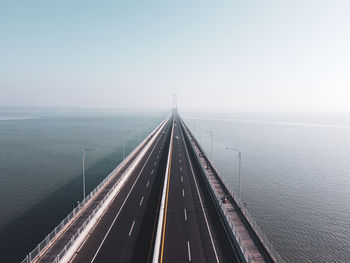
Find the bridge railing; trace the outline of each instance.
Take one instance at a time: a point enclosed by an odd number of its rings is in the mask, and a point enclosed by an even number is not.
[[[58,263],[66,254],[69,249],[74,243],[80,235],[85,229],[89,223],[94,217],[96,214],[105,203],[108,198],[123,178],[123,176],[122,176],[120,177],[119,177],[116,183],[114,183],[112,187],[107,193],[99,204],[93,211],[78,230],[76,233],[62,250],[57,256],[54,261],[53,263]],[[139,145],[134,150],[118,167],[119,167],[133,156],[138,153],[141,148],[145,145],[156,132],[159,128],[156,128],[154,132],[153,132]],[[163,122],[157,127],[162,127],[160,126],[165,122]],[[123,175],[127,174],[125,172]]]
[[[235,236],[237,242],[247,263],[249,263],[253,262],[251,257],[248,252],[248,250],[244,244],[240,235],[238,231],[235,226],[234,222],[233,221],[229,216],[226,209],[224,209],[224,204],[219,196],[216,191],[213,191],[223,212],[228,223],[234,236]],[[212,189],[215,189],[215,187],[211,181],[209,180]]]
[[[116,183],[113,186],[107,193],[97,206],[88,217],[77,231],[75,234],[69,241],[66,245],[56,257],[53,263],[58,263],[66,254],[70,247],[71,247],[81,234],[86,228],[87,226],[94,217],[99,210],[105,203],[107,199],[113,191],[117,186],[119,182],[122,178],[120,177]]]
[[[164,123],[168,120],[169,117],[161,123],[147,138],[132,151],[127,158],[126,158],[111,172],[105,178],[98,186],[96,186],[94,190],[80,202],[78,206],[74,208],[72,212],[65,217],[54,229],[51,233],[50,233],[27,255],[25,259],[19,263],[29,263],[33,261],[47,246],[51,242],[62,233],[59,232],[69,223],[71,223],[71,219],[75,217],[79,213],[86,207],[86,205],[99,190],[104,187],[109,180],[120,171],[120,170],[124,165],[127,162],[144,146],[162,125]],[[89,217],[83,224],[61,252],[59,254],[56,258],[55,262],[60,259],[65,255],[67,250],[85,228],[91,218],[91,214]],[[95,215],[97,208],[100,208],[103,204],[107,197],[119,182],[121,178],[120,177],[97,207],[94,210],[92,214]]]
[[[82,210],[91,199],[106,183],[113,175],[117,173],[127,160],[128,159],[124,159],[102,182],[81,202],[80,202],[78,206],[74,208],[72,212],[65,217],[54,229],[54,230],[45,237],[42,242],[39,243],[27,256],[21,263],[29,263],[39,255],[46,247],[50,242],[56,238],[58,233],[67,225],[70,220]]]
[[[265,248],[274,261],[278,263],[283,263],[285,262],[281,257],[272,244],[258,225],[253,217],[239,197],[233,192],[232,188],[225,178],[221,177],[217,172],[218,171],[213,163],[209,162],[204,150],[192,134],[182,120],[186,131],[191,142],[191,139],[195,144],[195,145],[203,155],[207,162],[211,166],[222,182],[226,188],[236,204],[239,208],[251,226]],[[248,263],[252,262],[252,259],[248,253],[246,248],[232,220],[224,208],[224,204],[216,191],[213,191],[218,201],[228,223],[233,233],[236,238],[242,252],[245,258]],[[210,183],[212,189],[216,189],[210,179],[206,180]],[[205,169],[200,161],[201,168],[205,171]]]

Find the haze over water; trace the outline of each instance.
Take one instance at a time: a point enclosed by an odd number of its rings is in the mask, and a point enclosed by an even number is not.
[[[242,153],[242,168],[241,172],[242,192],[242,199],[268,237],[272,242],[286,262],[350,262],[350,114],[235,114],[183,113],[184,119],[188,125],[196,135],[210,157],[210,137],[207,131],[213,131],[213,161],[219,171],[232,185],[238,195],[238,161],[234,152],[226,150],[225,147],[238,148]]]

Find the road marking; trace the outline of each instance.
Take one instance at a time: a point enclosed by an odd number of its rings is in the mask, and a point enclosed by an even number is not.
[[[183,182],[183,176],[181,176],[181,182]]]
[[[114,224],[125,204],[139,178],[151,156],[161,137],[159,137],[152,150],[143,166],[136,179],[127,195],[122,204],[122,205],[119,210],[112,223],[104,237],[99,246],[92,260],[91,259],[91,263],[95,260],[101,248],[110,232]]]
[[[179,152],[179,158],[181,156]]]
[[[147,188],[149,185],[149,181],[148,179],[146,186]]]
[[[185,151],[188,157],[189,162],[192,176],[194,180],[198,196],[201,204],[201,208],[205,219],[206,224],[209,234],[213,249],[215,254],[216,259],[216,263],[217,261],[219,263],[219,259],[217,253],[214,243],[210,227],[208,223],[207,217],[205,212],[202,200],[199,190],[196,178],[195,177],[191,160],[189,157],[188,149],[187,148],[186,143],[184,143],[185,147]],[[181,130],[181,134],[184,140],[184,137],[182,132]]]
[[[180,171],[182,171],[182,167],[180,165]]]
[[[184,189],[182,189],[182,196],[184,197],[185,196]]]
[[[155,161],[154,166],[156,166],[157,162],[156,163]]]
[[[181,159],[179,159],[179,163],[181,163]]]
[[[134,227],[135,221],[135,219],[132,224],[131,228],[129,232],[129,236],[130,236]]]
[[[170,183],[171,164],[172,159],[173,145],[173,141],[174,127],[172,127],[171,137],[169,149],[168,159],[169,163],[168,172],[168,177],[166,177],[167,183],[165,195],[165,204],[163,218],[163,229],[161,233],[162,237],[160,263],[164,262],[163,261],[164,244],[165,238],[165,232],[167,216],[168,198]],[[158,255],[157,258],[153,257],[153,262],[158,262]],[[155,247],[157,243],[157,239],[155,242]]]
[[[185,208],[184,210],[184,216],[186,222],[187,220],[187,212]]]
[[[157,155],[157,160],[159,157],[159,155]]]
[[[152,168],[151,175],[152,175],[154,171]]]
[[[144,199],[144,197],[143,195],[139,204],[139,206],[141,206]]]
[[[191,254],[190,249],[190,245],[189,241],[187,241],[188,255],[189,261],[191,261]]]

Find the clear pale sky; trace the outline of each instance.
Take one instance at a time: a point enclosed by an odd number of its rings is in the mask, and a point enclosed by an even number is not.
[[[170,108],[173,94],[177,94],[179,107],[221,109],[237,111],[288,111],[350,111],[350,1],[325,0],[224,1],[61,1],[8,1],[0,2],[0,106],[52,106],[138,108]]]

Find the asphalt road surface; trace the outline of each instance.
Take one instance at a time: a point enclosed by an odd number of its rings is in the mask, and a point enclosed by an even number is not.
[[[151,147],[149,153],[146,154],[129,179],[112,203],[109,208],[100,221],[93,230],[88,238],[74,258],[72,262],[131,262],[143,262],[146,254],[146,260],[152,249],[152,231],[145,236],[144,228],[153,229],[153,224],[157,219],[157,213],[156,208],[151,205],[158,202],[160,191],[155,188],[160,187],[165,171],[166,159],[169,143],[171,119],[159,137]],[[143,252],[141,261],[135,255],[139,251]],[[144,242],[140,244],[138,236],[144,236]]]
[[[161,197],[166,170],[170,142],[172,142],[170,165],[170,169],[165,200],[167,204],[164,214],[164,219],[161,236],[160,262],[240,262],[237,258],[235,250],[218,213],[205,181],[188,142],[185,138],[180,120],[176,113],[170,119],[160,135],[143,158],[99,222],[91,232],[89,236],[74,257],[72,262],[152,262],[155,238],[157,228]],[[171,138],[172,123],[174,123],[174,129],[173,138]]]
[[[175,119],[173,147],[171,158],[171,167],[169,177],[169,185],[166,199],[168,203],[166,207],[165,225],[162,240],[160,262],[239,262],[229,240],[220,218],[215,208],[214,204],[206,187],[199,168],[195,162],[184,136],[181,124],[177,115]]]

